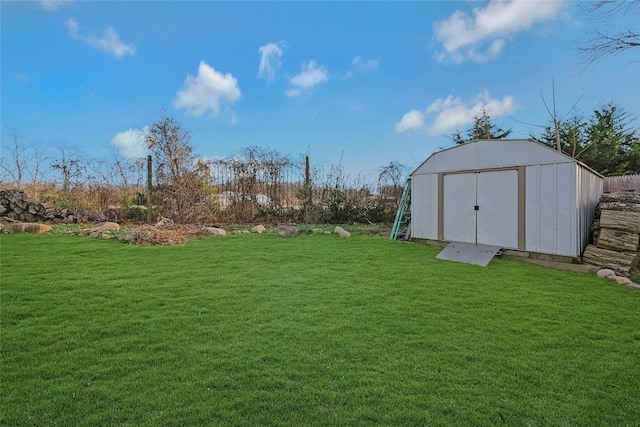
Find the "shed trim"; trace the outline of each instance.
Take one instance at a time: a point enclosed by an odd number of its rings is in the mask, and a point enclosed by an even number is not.
[[[443,175],[462,174],[474,173],[491,172],[502,171],[517,170],[521,167],[526,167],[524,166],[506,166],[508,167],[490,168],[474,169],[460,170],[440,172],[438,173]]]
[[[518,249],[524,251],[526,248],[526,167],[521,165],[518,169]]]
[[[442,241],[444,238],[444,177],[445,173],[439,173],[438,176],[438,239]]]

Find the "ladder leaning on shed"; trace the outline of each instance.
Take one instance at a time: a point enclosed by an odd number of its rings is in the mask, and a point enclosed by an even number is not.
[[[391,240],[396,240],[400,238],[408,239],[410,235],[411,211],[411,178],[409,178],[406,183],[398,208],[395,218],[390,237]]]

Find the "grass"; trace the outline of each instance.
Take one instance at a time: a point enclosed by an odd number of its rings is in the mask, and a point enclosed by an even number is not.
[[[478,426],[639,425],[640,401],[637,394],[640,381],[640,293],[589,275],[551,270],[507,260],[494,260],[485,268],[434,259],[437,250],[423,245],[395,243],[381,237],[357,236],[347,239],[322,234],[283,239],[274,234],[201,239],[176,247],[129,246],[118,242],[65,236],[1,235],[1,424],[9,426],[109,426],[266,425],[281,426],[440,425]]]

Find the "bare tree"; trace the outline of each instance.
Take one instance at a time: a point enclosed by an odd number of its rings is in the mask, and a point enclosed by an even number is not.
[[[22,189],[23,176],[24,178],[30,158],[27,148],[23,145],[22,145],[18,134],[14,131],[10,143],[6,143],[4,137],[2,144],[2,153],[9,152],[9,157],[2,156],[2,162],[0,162],[0,167],[5,175],[15,184],[18,189]]]
[[[404,187],[405,182],[407,178],[407,167],[397,161],[392,161],[387,165],[379,168],[378,183],[378,192],[380,196],[392,198],[398,201],[400,200]]]
[[[40,145],[34,144],[31,149],[30,161],[28,167],[27,172],[31,181],[33,192],[32,197],[37,198],[39,197],[39,191],[40,185],[44,179],[44,171],[43,164],[47,157],[45,152]]]
[[[600,0],[590,4],[585,11],[598,24],[585,44],[577,49],[585,55],[586,65],[590,66],[606,58],[611,57],[623,52],[640,48],[640,31],[636,28],[612,28],[610,24],[621,17],[630,16],[629,25],[639,26],[640,20],[637,12],[640,7],[640,0]],[[608,27],[602,30],[603,25]]]
[[[30,180],[33,191],[32,197],[38,197],[38,192],[39,186],[44,177],[43,164],[46,158],[46,154],[41,145],[37,144],[24,144],[17,132],[13,132],[9,138],[3,138],[2,145],[2,150],[3,156],[0,159],[1,181],[9,181],[19,189],[26,189],[28,182],[24,182]],[[8,156],[3,155],[8,153]]]
[[[514,120],[520,123],[541,128],[546,132],[546,139],[545,144],[554,147],[558,151],[567,153],[566,141],[567,134],[573,146],[571,150],[575,159],[579,144],[575,136],[575,129],[570,127],[580,122],[582,119],[575,115],[576,106],[585,95],[580,96],[576,102],[571,107],[566,114],[559,118],[559,114],[557,110],[555,87],[555,83],[552,78],[552,107],[549,106],[542,90],[540,90],[541,97],[543,104],[549,115],[551,121],[551,125],[534,124],[521,121],[511,117]],[[572,112],[574,115],[570,120],[571,124],[565,121],[565,120]],[[531,138],[540,142],[539,138],[532,135]],[[549,137],[552,133],[554,138]],[[553,144],[548,143],[552,140]]]
[[[151,125],[149,131],[145,136],[145,141],[153,157],[155,171],[156,185],[154,203],[160,207],[160,213],[180,222],[197,220],[199,216],[205,213],[211,190],[209,186],[210,173],[209,164],[193,154],[189,132],[182,129],[181,125],[172,118],[165,117]]]
[[[541,97],[544,105],[552,121],[554,132],[556,144],[556,150],[562,152],[562,144],[560,135],[560,131],[563,122],[568,115],[575,110],[577,103],[582,99],[583,95],[574,103],[567,113],[560,118],[559,119],[556,107],[555,84],[554,80],[552,78],[552,109],[550,109],[543,94],[541,89]],[[575,145],[575,140],[573,152],[575,153],[576,148]]]
[[[60,145],[57,147],[58,151],[58,157],[54,159],[51,164],[51,168],[57,171],[60,175],[63,193],[68,193],[80,182],[85,172],[86,167],[86,163],[78,151],[65,145]]]

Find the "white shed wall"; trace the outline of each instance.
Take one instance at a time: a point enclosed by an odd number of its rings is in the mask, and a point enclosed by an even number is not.
[[[604,180],[582,165],[578,164],[576,169],[577,179],[576,177],[577,189],[577,216],[578,228],[581,232],[578,236],[578,243],[577,250],[580,256],[588,244],[590,228],[595,217],[595,210],[603,191]]]
[[[411,212],[412,210],[411,227],[411,236],[424,239],[437,239],[438,235],[438,176],[434,174],[414,176],[411,183],[412,195]]]
[[[575,218],[575,204],[576,196],[575,175],[576,163],[557,163],[544,165],[534,165],[526,167],[526,230],[525,239],[527,251],[557,254],[567,256],[579,256],[575,249],[578,245]]]

